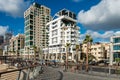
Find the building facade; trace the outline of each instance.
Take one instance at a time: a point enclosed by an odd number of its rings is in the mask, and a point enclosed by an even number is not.
[[[1,43],[2,45],[4,41],[4,36],[0,35],[0,45],[1,47]]]
[[[10,54],[8,55],[13,55],[18,56],[23,54],[20,54],[20,50],[23,49],[24,49],[25,43],[24,44],[25,40],[25,36],[23,34],[19,34],[15,36],[14,36],[10,39],[9,52]]]
[[[47,24],[48,28],[49,26],[49,45],[48,49],[44,50],[45,51],[46,51],[44,55],[45,59],[55,60],[64,61],[64,57],[67,51],[68,53],[68,60],[73,60],[74,62],[75,51],[76,45],[79,45],[80,29],[76,24],[77,20],[76,22],[76,15],[72,12],[68,10],[64,9],[60,11],[55,15],[59,15],[57,16],[56,17],[56,18],[48,23]],[[70,45],[68,49],[68,51],[66,47],[68,43],[69,45],[70,43]]]
[[[94,56],[95,58],[95,60],[99,61],[100,60],[109,59],[110,53],[110,43],[93,43],[95,44],[91,44],[89,53],[87,54],[90,54]],[[85,54],[87,50],[87,44],[83,44],[82,47],[82,53],[84,53]]]
[[[46,23],[47,23],[51,20],[50,11],[51,13],[50,8],[47,7],[43,5],[41,5],[37,3],[33,3],[24,13],[25,23],[25,47],[33,48],[31,47],[35,46],[40,48],[44,48],[48,46],[48,32],[46,31],[47,29],[46,25],[45,27]]]
[[[114,61],[116,58],[120,58],[120,34],[118,35],[112,36],[111,38],[111,42],[112,43],[111,46],[112,44],[111,48],[112,46],[111,50],[112,48],[111,53],[112,54],[114,55],[112,56]]]
[[[9,41],[13,35],[11,32],[6,32],[8,33],[5,33],[4,39],[4,43],[5,45],[9,45]]]

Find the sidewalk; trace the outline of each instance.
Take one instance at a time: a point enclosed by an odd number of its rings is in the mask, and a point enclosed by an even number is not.
[[[19,72],[17,71],[13,72],[7,73],[1,75],[0,80],[16,80],[17,77]],[[16,67],[12,66],[11,67],[7,64],[1,64],[0,67],[0,72],[9,71],[14,69],[18,69]]]
[[[62,68],[55,68],[55,69],[60,71],[65,74],[69,74],[69,75],[72,74],[76,75],[75,74],[78,76],[82,76],[80,75],[84,76],[82,75],[87,76],[96,77],[97,78],[98,77],[102,79],[103,77],[103,79],[106,78],[105,80],[120,80],[120,75],[115,74],[111,74],[109,75],[108,73],[98,72],[92,71],[91,73],[90,71],[88,72],[75,70],[75,71],[68,70],[67,72],[63,72],[64,69]],[[73,75],[71,75],[71,76],[72,76]]]
[[[9,67],[8,64],[0,64],[0,72],[5,71],[7,71],[8,67]]]

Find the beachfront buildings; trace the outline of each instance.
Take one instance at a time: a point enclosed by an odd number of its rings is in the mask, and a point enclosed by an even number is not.
[[[20,50],[23,49],[25,44],[24,45],[25,37],[23,34],[19,34],[17,35],[12,37],[9,42],[10,43],[9,48],[9,53],[8,51],[9,54],[8,55],[20,56],[21,54],[20,55]]]
[[[47,28],[46,23],[48,23],[51,19],[50,12],[51,12],[50,8],[47,7],[43,5],[41,5],[37,3],[33,3],[24,13],[25,25],[25,47],[23,51],[22,49],[23,54],[26,55],[30,53],[32,56],[34,52],[33,50],[33,46],[34,46],[41,49],[46,48],[48,45],[48,26]]]
[[[24,13],[25,23],[25,46],[28,47],[33,47],[34,44],[35,46],[44,48],[48,46],[48,32],[46,31],[47,27],[46,25],[45,27],[46,23],[48,23],[51,19],[50,12],[50,8],[47,7],[43,5],[41,5],[37,3],[33,3]]]
[[[76,53],[75,50],[76,52],[76,45],[79,45],[80,29],[76,24],[77,24],[76,17],[75,13],[72,12],[66,9],[64,9],[55,14],[54,18],[52,21],[48,22],[46,26],[49,27],[49,44],[48,48],[44,49],[44,58],[50,60],[58,60],[62,62],[62,60],[63,62],[66,56],[66,51],[68,54],[68,60],[72,60],[73,61],[75,60],[74,57]],[[67,47],[68,43],[69,45],[67,49]]]
[[[94,60],[97,61],[108,59],[109,59],[110,53],[110,43],[100,43],[99,42],[91,44],[89,52],[89,54],[93,55],[95,58]],[[87,50],[87,46],[88,45],[84,44],[82,46],[82,53],[85,54]]]

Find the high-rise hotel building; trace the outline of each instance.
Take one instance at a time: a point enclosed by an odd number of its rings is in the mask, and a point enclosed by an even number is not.
[[[31,47],[35,46],[40,48],[44,48],[48,46],[48,36],[47,27],[45,26],[46,24],[47,23],[51,20],[50,11],[51,13],[50,8],[47,7],[43,5],[41,5],[37,3],[33,3],[24,13],[25,23],[25,47],[33,48]]]
[[[56,14],[57,16],[53,20],[47,23],[47,25],[49,28],[49,51],[46,57],[46,55],[45,53],[45,57],[50,58],[48,59],[54,60],[58,60],[63,61],[63,56],[65,56],[67,50],[66,49],[66,44],[70,44],[68,55],[68,60],[74,60],[74,58],[76,51],[75,53],[76,49],[76,45],[79,45],[79,43],[80,31],[79,33],[80,28],[75,24],[77,24],[76,17],[75,13],[72,12],[68,10],[64,9],[60,11]],[[48,55],[50,57],[47,57]]]

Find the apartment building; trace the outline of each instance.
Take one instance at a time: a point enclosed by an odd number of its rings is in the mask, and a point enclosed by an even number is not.
[[[51,19],[50,12],[51,12],[50,8],[47,7],[43,5],[41,5],[37,3],[33,3],[24,13],[25,23],[25,47],[33,48],[31,47],[35,46],[40,48],[44,48],[48,46],[48,34],[47,30],[48,28],[46,27],[46,23],[48,23]]]
[[[75,13],[72,12],[66,9],[64,9],[55,14],[56,16],[54,17],[56,18],[51,21],[47,23],[47,25],[49,28],[49,47],[45,50],[44,51],[45,55],[44,53],[44,57],[45,59],[54,60],[58,60],[62,62],[63,60],[64,62],[64,57],[66,57],[66,52],[68,52],[68,60],[73,60],[74,62],[75,58],[74,60],[76,44],[77,45],[79,45],[80,29],[76,24],[77,20],[76,22],[76,17]],[[66,47],[66,44],[70,44],[69,48],[67,51]]]
[[[109,59],[110,53],[110,43],[93,43],[95,44],[91,44],[91,46],[90,46],[88,54],[89,54],[93,55],[96,59],[97,61],[105,59]],[[87,44],[83,44],[82,47],[82,53],[84,53],[85,54],[87,50]]]
[[[19,34],[17,35],[12,37],[9,42],[10,42],[9,49],[10,53],[9,51],[10,54],[8,55],[22,55],[20,53],[20,49],[23,49],[25,45],[24,43],[25,39],[25,36],[23,34]]]
[[[111,57],[112,55],[114,61],[116,58],[120,58],[120,34],[116,35],[115,35],[111,37],[111,47],[112,51],[111,49],[112,54]]]
[[[39,3],[34,3],[24,12],[25,24],[25,46],[24,50],[21,50],[21,53],[24,53],[24,55],[32,55],[30,56],[34,55],[34,51],[33,46],[37,47],[39,50],[39,47],[42,51],[42,49],[48,47],[48,26],[47,28],[46,23],[48,23],[51,19],[50,12],[51,14],[51,12],[50,8],[46,7],[46,6],[38,4]]]

